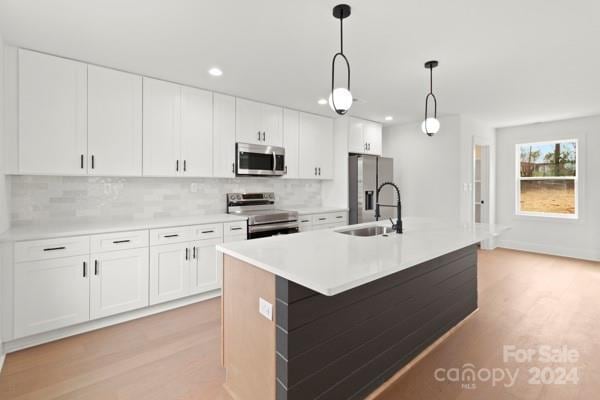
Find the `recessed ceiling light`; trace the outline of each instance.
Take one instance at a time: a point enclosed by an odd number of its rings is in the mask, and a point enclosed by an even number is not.
[[[318,100],[318,104],[320,105],[324,105],[328,104],[328,101],[326,99],[322,98]]]
[[[393,117],[391,116],[386,116],[385,119],[385,121],[392,121],[393,119]]]
[[[223,75],[223,71],[215,66],[208,71],[210,75],[218,77]]]

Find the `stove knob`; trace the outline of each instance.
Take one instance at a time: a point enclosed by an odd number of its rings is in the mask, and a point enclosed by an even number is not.
[[[231,201],[235,201],[236,199],[236,195],[234,194],[230,194],[229,196],[229,200]]]
[[[268,196],[270,199],[274,199],[274,193],[269,193]]]

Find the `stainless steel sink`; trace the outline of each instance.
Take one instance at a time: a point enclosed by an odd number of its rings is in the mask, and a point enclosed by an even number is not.
[[[336,231],[339,233],[348,235],[364,237],[374,236],[391,233],[395,232],[391,227],[375,226],[369,226],[365,227],[340,231]]]

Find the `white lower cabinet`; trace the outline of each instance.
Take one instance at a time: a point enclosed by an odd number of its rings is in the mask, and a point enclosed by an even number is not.
[[[327,213],[308,215],[299,215],[299,228],[300,232],[315,230],[318,230],[334,228],[345,226],[348,224],[348,211],[343,211],[339,212]]]
[[[72,325],[89,320],[90,314],[89,303],[90,305],[89,255],[15,263],[15,282],[14,327],[15,337],[21,337]]]
[[[220,287],[218,266],[217,259],[216,245],[220,244],[224,241],[219,238],[217,239],[200,240],[193,243],[192,253],[190,288],[190,294],[200,293],[209,290],[216,289]]]
[[[151,305],[177,299],[186,296],[189,292],[190,263],[189,262],[190,254],[189,243],[186,242],[150,247],[150,292],[149,301]]]
[[[148,306],[149,255],[147,247],[135,249],[92,254],[90,269],[91,284],[90,289],[90,307],[91,319],[100,318]]]

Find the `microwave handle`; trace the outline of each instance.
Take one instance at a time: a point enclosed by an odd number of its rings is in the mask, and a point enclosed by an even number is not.
[[[273,160],[273,172],[275,175],[276,171],[276,166],[277,168],[276,163],[277,161],[276,154],[273,150],[272,152]]]

